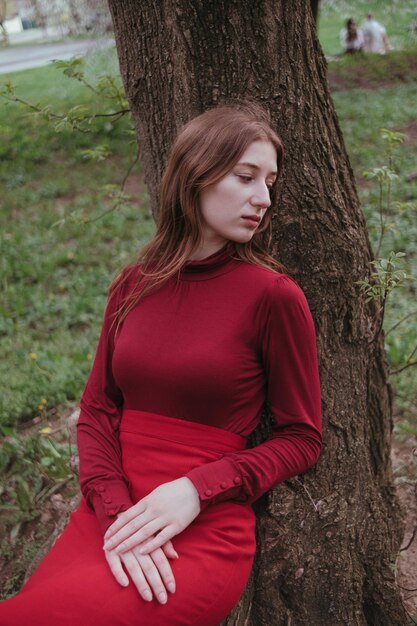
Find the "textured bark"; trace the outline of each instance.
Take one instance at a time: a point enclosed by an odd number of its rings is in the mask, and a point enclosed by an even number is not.
[[[403,534],[402,515],[394,492],[390,460],[391,398],[382,336],[373,337],[378,320],[375,304],[365,302],[354,282],[369,274],[372,253],[351,170],[326,79],[326,63],[316,37],[310,1],[306,0],[216,0],[150,0],[146,2],[110,0],[121,72],[134,118],[154,215],[157,211],[159,182],[168,150],[179,126],[214,103],[237,98],[251,98],[266,105],[287,149],[279,200],[274,209],[274,254],[284,263],[306,293],[316,325],[322,389],[325,445],[316,468],[279,486],[258,504],[258,549],[252,575],[242,599],[226,622],[228,626],[354,626],[358,625],[401,626],[408,622],[395,582],[393,568]]]
[[[318,17],[319,13],[319,10],[320,0],[311,0],[310,2],[314,23],[317,24]]]

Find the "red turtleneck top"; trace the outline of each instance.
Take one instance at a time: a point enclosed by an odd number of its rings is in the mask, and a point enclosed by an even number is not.
[[[251,503],[277,484],[304,471],[316,463],[321,447],[321,404],[314,324],[304,293],[295,281],[287,275],[233,259],[231,246],[227,245],[202,261],[188,261],[180,272],[178,279],[171,279],[156,291],[145,297],[127,316],[115,336],[113,316],[121,301],[135,284],[135,272],[130,273],[127,280],[109,294],[95,360],[81,399],[78,432],[81,489],[88,503],[95,511],[103,531],[115,520],[118,513],[132,506],[128,482],[122,470],[118,431],[122,408],[147,411],[225,429],[246,437],[257,425],[266,400],[276,420],[270,439],[253,448],[229,454],[218,460],[192,470],[187,475],[198,490],[202,508],[214,502],[229,500],[242,503]]]

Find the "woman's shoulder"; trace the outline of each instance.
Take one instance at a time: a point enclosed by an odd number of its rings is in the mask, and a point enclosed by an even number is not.
[[[247,286],[251,285],[257,291],[260,298],[266,304],[284,300],[297,300],[305,298],[302,288],[294,278],[284,271],[278,271],[274,269],[254,264],[245,263],[242,269],[243,277]]]
[[[119,298],[124,296],[133,290],[139,279],[141,272],[140,264],[132,263],[121,268],[115,275],[109,287],[109,297],[115,297]]]
[[[274,285],[277,283],[288,282],[297,284],[294,278],[284,271],[286,270],[280,271],[271,267],[269,267],[253,263],[242,262],[242,273],[246,275],[246,277],[255,279],[263,285]]]

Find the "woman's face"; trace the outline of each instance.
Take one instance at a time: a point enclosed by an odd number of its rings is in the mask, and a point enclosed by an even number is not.
[[[241,243],[247,243],[253,237],[271,203],[270,190],[277,176],[277,153],[275,148],[269,141],[255,141],[250,144],[237,163],[227,175],[218,182],[203,189],[200,194],[200,208],[203,220],[203,227],[202,231],[204,247],[213,251],[221,248],[229,240]]]

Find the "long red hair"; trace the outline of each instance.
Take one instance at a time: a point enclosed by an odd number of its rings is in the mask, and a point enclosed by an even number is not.
[[[248,101],[236,104],[217,106],[190,120],[181,130],[172,146],[161,183],[159,211],[156,232],[152,240],[141,248],[135,261],[121,270],[112,283],[111,290],[116,289],[131,272],[140,266],[136,286],[122,303],[117,313],[118,325],[146,294],[160,286],[171,277],[176,276],[201,241],[202,221],[199,205],[199,197],[201,190],[221,180],[234,166],[251,143],[255,141],[269,141],[276,149],[278,175],[271,192],[274,198],[283,159],[283,148],[282,141],[270,126],[268,112],[259,105]],[[285,271],[285,267],[271,256],[268,251],[272,240],[271,212],[267,211],[259,228],[248,243],[234,243],[233,258],[279,271]]]

